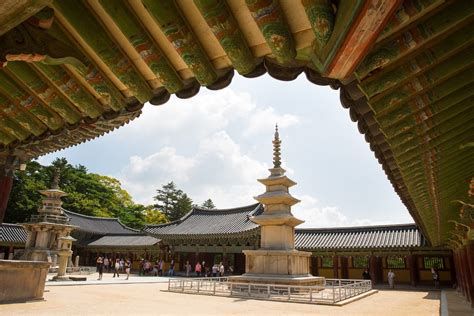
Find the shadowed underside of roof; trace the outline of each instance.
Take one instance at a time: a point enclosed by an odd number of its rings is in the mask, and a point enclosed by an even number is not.
[[[128,235],[116,236],[113,235],[109,236],[104,236],[99,239],[92,242],[87,245],[89,247],[144,247],[157,245],[160,241],[160,240],[150,236],[144,236],[136,235],[132,236]]]
[[[474,7],[470,1],[420,0],[337,1],[251,0],[220,1],[188,0],[136,0],[120,1],[106,0],[62,1],[42,0],[27,2],[5,0],[0,12],[0,61],[4,64],[0,71],[0,165],[5,164],[12,155],[24,160],[80,143],[104,134],[138,116],[143,103],[165,104],[172,93],[181,98],[188,98],[197,94],[202,86],[215,91],[230,84],[235,71],[246,77],[253,78],[267,73],[278,80],[293,80],[303,73],[310,82],[340,90],[340,99],[368,143],[402,201],[428,239],[435,245],[446,244],[454,227],[450,220],[458,219],[460,206],[452,201],[465,200],[469,182],[474,174],[473,152],[474,134],[474,75]]]
[[[295,244],[296,248],[304,250],[320,250],[345,249],[349,250],[360,249],[368,249],[403,248],[422,247],[427,246],[426,240],[414,224],[409,224],[405,225],[395,225],[373,226],[342,228],[306,229],[297,229],[295,233]]]
[[[159,225],[149,225],[143,229],[146,232],[164,239],[165,236],[190,235],[210,235],[233,234],[237,234],[256,229],[260,226],[250,221],[249,217],[258,215],[263,212],[263,208],[261,204],[257,203],[249,206],[231,209],[209,209],[195,208],[179,220],[171,223]]]

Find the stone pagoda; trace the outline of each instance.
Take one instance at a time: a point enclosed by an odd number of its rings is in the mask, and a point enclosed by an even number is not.
[[[289,188],[297,184],[287,177],[284,170],[281,166],[280,150],[281,140],[279,139],[278,126],[276,128],[273,143],[273,168],[269,169],[270,177],[257,180],[266,186],[266,192],[254,198],[264,205],[264,212],[249,219],[261,226],[261,244],[259,250],[244,250],[246,261],[245,273],[241,276],[231,277],[231,281],[240,282],[296,285],[324,285],[324,277],[315,277],[310,274],[310,261],[311,253],[295,250],[295,226],[305,222],[294,217],[291,212],[291,207],[300,201],[292,196],[289,192]]]
[[[77,226],[69,225],[69,219],[64,213],[62,209],[62,204],[61,197],[68,195],[59,189],[59,172],[56,171],[53,178],[53,182],[51,189],[39,191],[45,196],[42,201],[42,205],[38,210],[38,214],[31,216],[30,220],[22,225],[28,233],[27,240],[22,258],[23,260],[40,261],[45,261],[52,262],[60,253],[61,247],[63,243],[61,239],[69,240],[70,234]]]

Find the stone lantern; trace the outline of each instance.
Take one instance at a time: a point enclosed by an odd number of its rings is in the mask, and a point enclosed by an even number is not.
[[[59,245],[58,249],[59,265],[57,275],[52,279],[55,280],[69,280],[69,278],[65,276],[66,274],[66,270],[68,261],[72,254],[72,242],[77,240],[72,237],[69,235],[67,236],[58,238],[59,243],[57,244]]]

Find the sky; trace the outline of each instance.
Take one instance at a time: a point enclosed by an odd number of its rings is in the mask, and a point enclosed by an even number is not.
[[[291,82],[282,82],[265,75],[258,78],[249,79],[236,75],[231,85],[223,90],[213,91],[204,88],[192,99],[180,99],[174,96],[163,106],[145,105],[141,116],[118,130],[86,143],[38,158],[39,163],[47,165],[57,157],[65,157],[73,165],[83,164],[89,171],[117,178],[137,203],[151,204],[157,189],[172,181],[192,198],[195,204],[200,204],[210,197],[218,208],[234,208],[255,203],[254,197],[264,192],[265,188],[256,179],[268,177],[272,161],[272,142],[275,123],[279,125],[281,141],[282,167],[287,170],[287,176],[299,184],[290,189],[291,194],[302,201],[291,208],[294,216],[306,222],[298,227],[332,227],[408,223],[413,220],[397,195],[355,123],[350,120],[348,110],[340,106],[339,91],[311,84],[303,75]]]

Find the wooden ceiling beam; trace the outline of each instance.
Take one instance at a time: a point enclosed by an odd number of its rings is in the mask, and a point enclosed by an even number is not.
[[[349,32],[346,36],[344,42],[339,49],[335,57],[324,72],[324,75],[331,78],[344,79],[350,76],[375,43],[379,35],[394,13],[401,4],[403,0],[369,0],[365,2],[355,22],[351,26]]]

